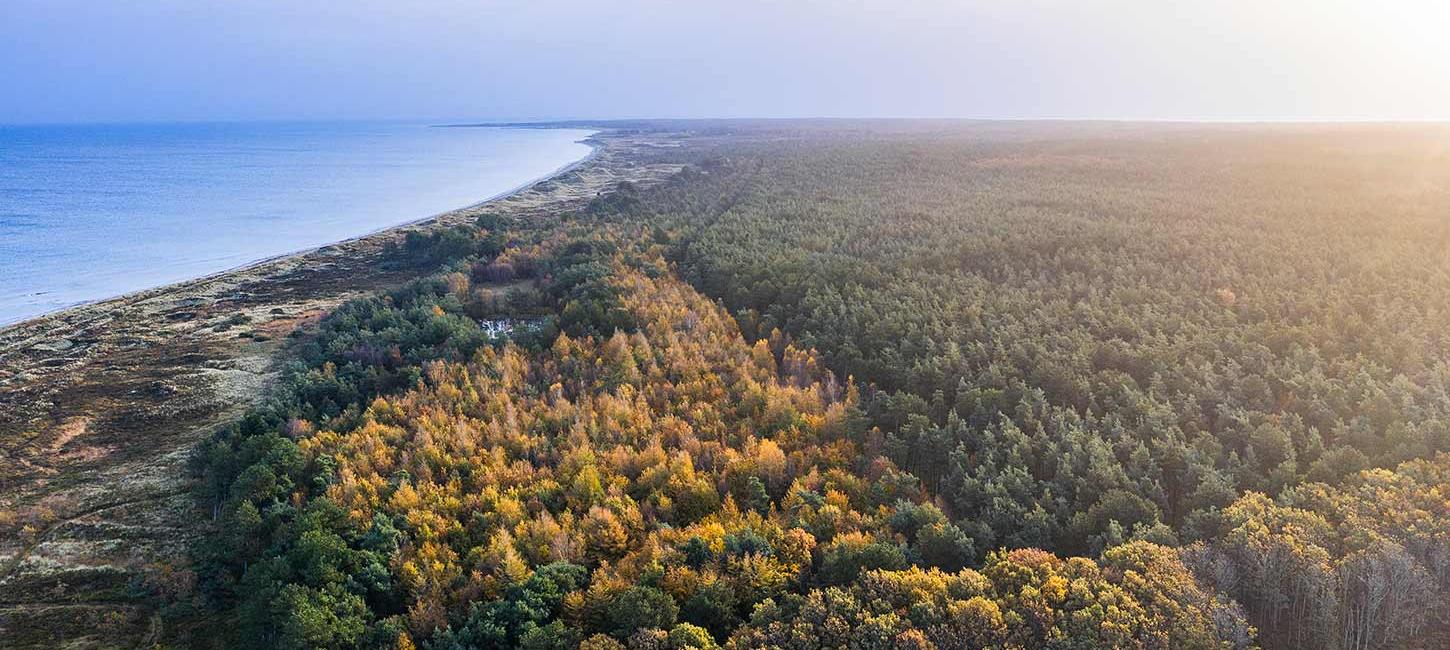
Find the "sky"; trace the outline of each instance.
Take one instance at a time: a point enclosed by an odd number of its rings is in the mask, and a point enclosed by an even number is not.
[[[1195,120],[1450,120],[1450,1],[1428,0],[579,0],[0,0],[0,123],[207,120],[415,119],[457,121],[688,117],[913,117]]]

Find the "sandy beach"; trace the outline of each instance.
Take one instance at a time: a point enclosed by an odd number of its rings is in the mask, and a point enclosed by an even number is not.
[[[188,520],[201,517],[187,488],[189,451],[194,443],[247,408],[265,394],[290,333],[315,321],[340,302],[410,280],[417,271],[392,269],[382,263],[385,251],[408,231],[450,226],[491,211],[520,217],[576,210],[601,191],[622,181],[649,183],[667,177],[676,167],[643,163],[640,152],[660,144],[660,136],[601,132],[591,139],[594,153],[547,178],[486,201],[414,222],[308,251],[272,258],[214,275],[67,309],[0,329],[0,636],[20,643],[78,647],[144,645],[162,633],[147,606],[127,596],[127,584],[141,576],[167,572],[189,542]]]

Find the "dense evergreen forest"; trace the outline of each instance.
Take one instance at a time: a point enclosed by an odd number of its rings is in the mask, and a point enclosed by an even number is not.
[[[345,304],[294,343],[297,359],[271,401],[219,435],[197,455],[202,499],[216,515],[215,532],[195,553],[196,593],[171,593],[173,614],[208,612],[237,622],[217,644],[253,647],[504,648],[1443,648],[1450,642],[1450,136],[1433,128],[727,124],[697,125],[685,145],[650,154],[687,167],[657,187],[620,186],[579,213],[527,224],[489,215],[475,225],[411,238],[393,254],[421,278],[401,290]]]

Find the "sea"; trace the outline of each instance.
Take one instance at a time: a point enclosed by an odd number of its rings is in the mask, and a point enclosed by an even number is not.
[[[589,155],[588,130],[472,127],[441,128],[424,123],[211,123],[0,126],[0,326],[64,308],[219,272],[278,255],[309,249],[477,203],[531,184]]]

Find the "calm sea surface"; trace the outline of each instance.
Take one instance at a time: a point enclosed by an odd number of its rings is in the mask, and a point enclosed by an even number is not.
[[[42,126],[0,126],[0,325],[61,308],[220,271],[267,257],[326,244],[468,205],[529,183],[587,155],[590,147],[578,141],[590,134],[581,130],[446,128],[388,123],[292,124],[287,123]]]

